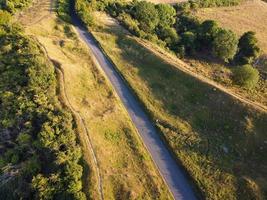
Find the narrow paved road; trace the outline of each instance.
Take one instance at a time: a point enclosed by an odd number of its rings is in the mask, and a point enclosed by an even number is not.
[[[112,64],[106,57],[101,50],[95,41],[90,33],[85,29],[83,27],[75,14],[76,13],[72,13],[72,19],[75,26],[81,37],[85,42],[91,50],[99,63],[101,67],[112,84],[121,100],[126,108],[143,141],[151,155],[153,160],[157,166],[162,176],[166,182],[175,199],[178,200],[195,200],[196,198],[193,191],[186,178],[182,170],[178,165],[165,145],[162,141],[157,131],[149,119],[136,99],[121,77],[114,68]]]

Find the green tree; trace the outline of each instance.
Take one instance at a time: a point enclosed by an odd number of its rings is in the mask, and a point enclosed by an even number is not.
[[[196,34],[192,32],[189,31],[184,33],[181,36],[181,43],[185,48],[186,53],[189,54],[193,54],[195,52],[196,48]]]
[[[163,27],[158,30],[158,34],[159,38],[163,40],[169,47],[173,47],[174,46],[178,43],[179,39],[179,37],[175,29],[170,27]]]
[[[158,12],[159,20],[159,26],[164,27],[168,27],[172,26],[175,22],[176,11],[175,10],[171,5],[167,4],[158,4],[157,3],[156,8]]]
[[[236,36],[231,30],[219,29],[216,33],[214,37],[214,40],[212,44],[212,52],[214,56],[219,58],[227,62],[234,57],[235,54],[237,50],[238,41]]]
[[[240,37],[238,45],[239,50],[236,55],[235,57],[235,61],[239,64],[243,65],[246,64],[250,64],[258,57],[260,52],[260,48],[258,46],[258,41],[255,35],[255,32],[252,32],[250,31],[245,33]]]
[[[198,32],[198,36],[200,44],[201,45],[205,48],[207,48],[211,49],[214,38],[219,28],[217,22],[216,22],[212,20],[205,20],[200,26]]]
[[[259,73],[257,69],[252,67],[251,65],[243,65],[245,66],[240,66],[235,69],[234,68],[233,74],[233,78],[235,83],[241,86],[246,88],[251,89],[254,87],[255,87],[259,80]]]
[[[200,21],[195,17],[189,14],[183,14],[178,17],[176,22],[175,27],[178,33],[182,33],[188,31],[194,32],[197,31],[200,25]]]
[[[140,25],[140,29],[146,32],[150,33],[154,31],[159,22],[159,18],[157,9],[156,9],[154,4],[149,2],[144,1],[140,1],[139,3],[138,1],[135,7],[135,11],[134,15],[137,20],[139,21]]]

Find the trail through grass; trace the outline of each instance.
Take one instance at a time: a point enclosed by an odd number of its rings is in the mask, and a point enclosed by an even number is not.
[[[26,32],[30,35],[34,35],[46,49],[50,58],[54,60],[63,70],[65,78],[65,90],[72,106],[83,117],[85,125],[87,126],[98,161],[103,185],[104,199],[172,199],[169,192],[159,173],[142,143],[127,113],[111,87],[93,61],[89,51],[81,41],[79,41],[71,26],[59,20],[52,15],[43,19],[38,23],[27,27]],[[84,189],[88,196],[94,199],[98,199],[96,179],[91,168],[85,178],[85,187]],[[90,154],[84,145],[83,151],[85,156]],[[85,136],[80,134],[80,141],[85,140]],[[88,164],[93,163],[87,157]]]

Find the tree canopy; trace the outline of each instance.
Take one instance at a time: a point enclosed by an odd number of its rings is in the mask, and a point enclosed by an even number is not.
[[[233,58],[237,50],[238,41],[236,36],[232,31],[223,29],[219,29],[215,34],[213,43],[212,44],[212,52],[214,56],[219,58],[227,62],[228,61]]]
[[[134,17],[139,21],[140,25],[140,29],[141,29],[147,32],[151,32],[154,31],[159,22],[159,17],[158,12],[153,3],[145,1],[141,1],[136,3]]]

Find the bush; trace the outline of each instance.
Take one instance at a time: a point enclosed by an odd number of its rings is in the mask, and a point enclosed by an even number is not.
[[[240,37],[238,45],[239,50],[235,57],[236,64],[237,63],[242,65],[246,64],[250,64],[258,57],[260,52],[260,48],[258,46],[258,42],[255,36],[255,33],[250,31],[245,33]]]
[[[184,15],[180,15],[177,19],[177,23],[176,21],[175,27],[178,33],[182,33],[188,31],[195,32],[199,27],[201,23],[200,22],[197,18],[191,15],[186,14],[182,14]]]
[[[215,21],[211,20],[205,20],[200,26],[198,30],[198,39],[200,43],[201,46],[206,49],[211,50],[213,41],[214,41],[214,37],[215,37],[217,32],[219,29],[218,25]]]
[[[67,22],[71,22],[71,17],[70,19],[69,12],[70,0],[58,0],[57,3],[57,13],[59,17],[63,20]]]
[[[184,46],[186,54],[191,54],[191,55],[195,53],[196,47],[196,34],[192,32],[186,32],[182,34],[181,39],[181,44]]]
[[[239,85],[246,88],[251,89],[256,86],[259,80],[259,74],[258,70],[254,68],[250,65],[243,65],[245,66],[240,66],[235,69],[234,68],[233,74],[234,82]]]
[[[156,9],[154,4],[149,2],[144,1],[140,1],[139,3],[138,1],[134,8],[135,10],[134,15],[140,24],[140,29],[148,33],[153,33],[153,32],[158,24],[159,22],[159,18],[157,9]]]
[[[237,50],[237,47],[238,41],[236,36],[232,31],[223,29],[219,29],[216,33],[214,37],[214,40],[212,44],[212,52],[214,56],[219,58],[225,61],[226,62],[233,58]]]
[[[82,0],[76,0],[75,3],[75,9],[78,15],[85,24],[89,26],[93,26],[94,24],[94,19],[92,13],[92,7],[90,3],[86,1]]]
[[[167,4],[158,4],[155,6],[158,12],[159,20],[159,26],[164,28],[167,27],[171,27],[175,22],[176,11],[175,10],[171,5]]]
[[[139,37],[140,36],[139,22],[131,17],[129,14],[123,13],[118,16],[119,21],[122,22],[123,26],[124,26],[133,34]]]
[[[13,14],[18,10],[20,10],[28,6],[29,6],[32,1],[33,0],[1,0],[0,3],[0,9],[3,9]]]
[[[2,25],[6,25],[10,23],[11,19],[11,15],[7,12],[6,11],[0,10],[0,27]]]
[[[170,27],[163,27],[165,28],[160,28],[157,32],[157,34],[161,40],[165,41],[168,46],[171,47],[175,47],[173,46],[177,45],[178,41],[179,41],[179,37],[175,29]]]

